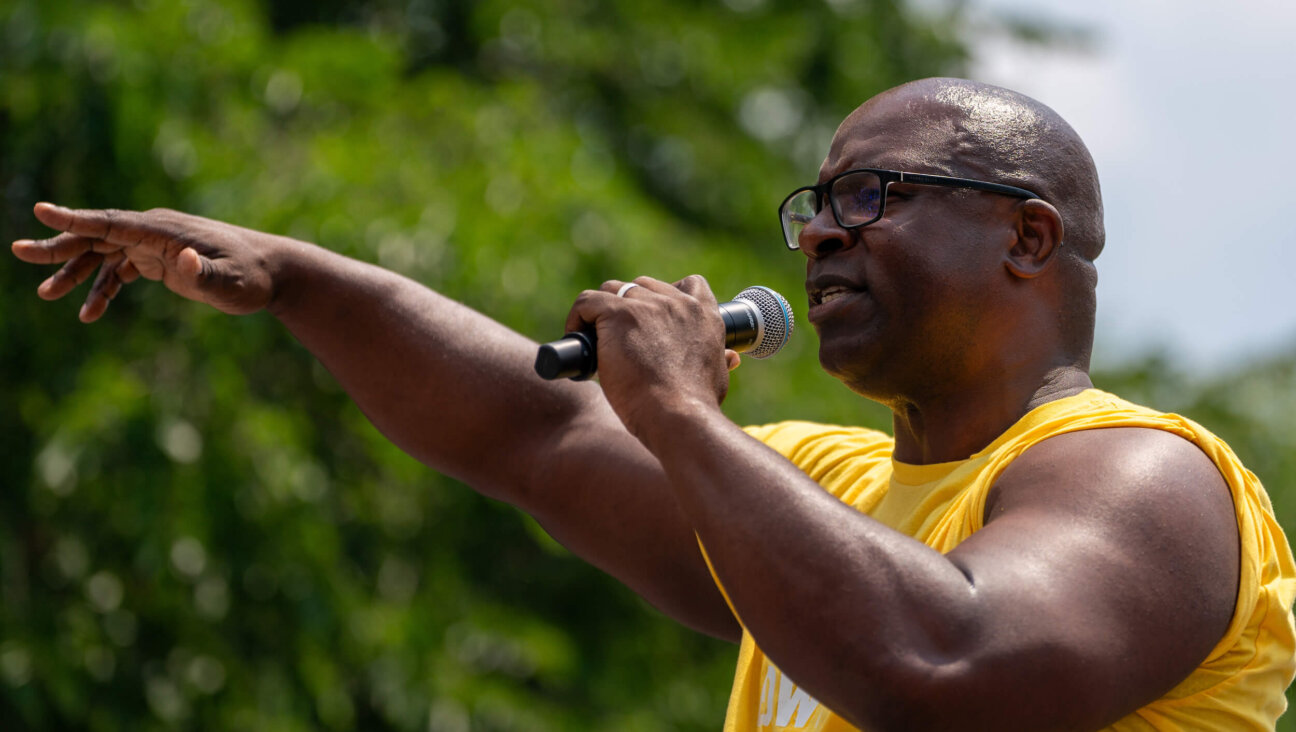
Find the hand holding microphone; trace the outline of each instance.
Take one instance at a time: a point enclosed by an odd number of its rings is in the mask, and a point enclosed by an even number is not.
[[[719,312],[725,328],[724,347],[760,359],[771,356],[782,348],[790,337],[794,323],[792,311],[786,300],[776,292],[763,286],[751,286],[736,295],[732,301],[718,304]],[[544,344],[539,349],[535,365],[536,372],[543,378],[550,380],[565,378],[580,380],[591,378],[597,372],[597,338],[592,330],[569,333],[561,339]],[[624,298],[631,289],[640,286],[634,283],[625,283],[615,295]]]

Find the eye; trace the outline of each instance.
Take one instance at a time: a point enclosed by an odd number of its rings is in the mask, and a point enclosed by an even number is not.
[[[880,192],[877,188],[871,187],[866,187],[855,191],[852,195],[852,199],[855,209],[860,210],[868,210],[876,208],[877,204],[880,199]]]

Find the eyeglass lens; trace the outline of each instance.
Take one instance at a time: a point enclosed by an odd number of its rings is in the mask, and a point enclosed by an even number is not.
[[[839,222],[848,227],[866,224],[878,218],[883,198],[882,182],[876,174],[867,172],[856,172],[832,180],[829,196]],[[782,224],[786,242],[790,248],[798,248],[801,230],[820,212],[820,203],[814,190],[803,190],[794,195],[785,203],[782,214]]]
[[[830,198],[842,225],[847,226],[854,226],[869,222],[878,217],[882,203],[882,184],[880,178],[875,174],[867,172],[857,172],[833,180]]]

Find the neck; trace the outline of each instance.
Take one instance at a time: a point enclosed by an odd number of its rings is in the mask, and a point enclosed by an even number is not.
[[[895,439],[895,460],[916,464],[930,464],[964,459],[984,448],[1034,408],[1048,402],[1077,394],[1093,385],[1085,369],[1074,365],[1049,367],[1040,373],[1017,379],[998,378],[982,380],[979,388],[961,389],[955,394],[944,393],[917,400],[904,400],[891,404]]]

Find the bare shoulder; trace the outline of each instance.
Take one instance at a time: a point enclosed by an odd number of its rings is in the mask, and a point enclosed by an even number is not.
[[[984,527],[950,554],[987,597],[997,598],[996,608],[1027,604],[1029,611],[1007,613],[1015,624],[1000,629],[1011,641],[1036,650],[1039,660],[1068,671],[1070,682],[1039,683],[1041,696],[1061,705],[1074,704],[1076,719],[1113,720],[1159,697],[1189,675],[1223,637],[1232,618],[1239,577],[1238,529],[1229,487],[1210,458],[1194,444],[1172,433],[1146,428],[1102,428],[1058,435],[1029,448],[1002,473],[986,503]],[[1090,696],[1075,694],[1075,688],[1090,688]]]
[[[1222,634],[1232,613],[1238,581],[1239,541],[1236,516],[1230,489],[1213,461],[1195,444],[1173,433],[1150,428],[1108,428],[1077,431],[1057,436],[1031,447],[1010,465],[999,478],[986,504],[986,525],[1013,515],[1020,519],[1035,518],[1042,527],[1064,522],[1090,535],[1108,550],[1139,561],[1129,572],[1164,597],[1191,596],[1204,624],[1217,626]]]
[[[987,522],[1004,512],[1030,505],[1068,507],[1078,504],[1091,506],[1096,512],[1123,506],[1134,510],[1133,520],[1144,514],[1158,515],[1162,526],[1178,517],[1191,523],[1196,515],[1211,524],[1211,517],[1226,517],[1230,535],[1236,536],[1232,501],[1227,484],[1210,458],[1192,442],[1166,431],[1146,428],[1106,428],[1077,431],[1056,436],[1030,448],[1007,468],[997,481],[985,508]]]
[[[1002,473],[987,501],[985,519],[987,527],[1004,520],[1027,528],[1033,523],[1045,530],[1057,530],[1060,522],[1086,534],[1106,550],[1139,561],[1129,572],[1160,592],[1194,596],[1193,603],[1224,629],[1231,615],[1237,587],[1239,538],[1231,491],[1213,461],[1195,444],[1173,433],[1149,428],[1106,428],[1078,431],[1050,438],[1028,449]]]

